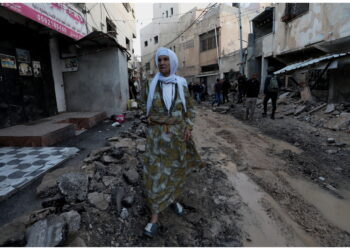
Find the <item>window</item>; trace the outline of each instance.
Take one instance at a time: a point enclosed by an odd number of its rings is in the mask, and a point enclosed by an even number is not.
[[[131,7],[129,3],[123,3],[124,8],[128,11],[126,12],[130,12],[132,8]]]
[[[168,18],[168,11],[166,11],[166,18]]]
[[[132,35],[133,39],[136,39],[136,35],[133,33]]]
[[[133,18],[135,18],[135,14],[134,9],[131,9]]]
[[[86,4],[84,3],[72,3],[73,5],[82,11],[84,11],[86,6]]]
[[[117,34],[116,26],[110,19],[106,18],[107,34],[108,34],[112,36],[116,36]]]
[[[213,65],[209,65],[203,66],[201,68],[201,72],[205,72],[219,70],[219,68],[218,64],[211,64]]]
[[[200,36],[200,52],[210,50],[216,48],[215,30],[212,30],[208,32],[201,35]],[[219,44],[219,33],[217,29],[217,38]]]
[[[144,44],[145,47],[149,46],[148,45],[148,41],[145,41]]]
[[[296,17],[301,15],[305,13],[309,10],[309,3],[286,3],[285,11],[284,15],[281,20],[283,22],[288,22]]]
[[[126,47],[129,51],[130,49],[130,41],[127,37],[126,39]]]
[[[171,16],[174,14],[173,9],[172,7],[170,10]]]
[[[145,64],[145,68],[146,70],[150,70],[150,63],[149,62]]]
[[[154,39],[154,43],[157,44],[158,44],[158,36],[155,36]]]

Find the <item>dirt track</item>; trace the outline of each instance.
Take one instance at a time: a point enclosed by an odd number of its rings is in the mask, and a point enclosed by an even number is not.
[[[350,236],[349,217],[346,213],[350,210],[349,191],[341,190],[343,200],[324,190],[319,186],[290,169],[299,167],[286,155],[291,154],[296,158],[304,154],[303,150],[287,142],[265,135],[257,128],[248,125],[227,114],[223,115],[211,111],[209,107],[197,107],[197,114],[194,136],[197,146],[204,160],[208,162],[211,167],[225,173],[228,181],[226,185],[232,187],[238,195],[235,204],[240,204],[236,223],[241,231],[243,246],[350,246]],[[224,189],[225,183],[221,183]],[[318,160],[316,155],[314,161]]]

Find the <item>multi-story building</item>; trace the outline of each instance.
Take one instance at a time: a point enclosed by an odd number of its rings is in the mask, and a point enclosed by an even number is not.
[[[128,69],[128,59],[133,53],[133,39],[136,33],[135,28],[135,20],[132,4],[105,4],[95,3],[81,4],[59,3],[1,3],[0,8],[0,27],[4,35],[0,37],[0,127],[6,127],[34,120],[67,111],[104,111],[109,115],[123,112],[126,108],[129,95],[128,82],[128,74],[132,73],[133,63],[129,61],[129,73]],[[123,19],[129,21],[124,23]]]
[[[144,44],[141,45],[142,49],[142,63],[147,70],[154,71],[155,66],[152,63],[155,49],[160,46],[166,46],[175,51],[179,59],[179,74],[185,77],[188,82],[204,82],[207,86],[208,92],[212,93],[214,84],[217,78],[222,78],[230,72],[238,72],[240,65],[240,38],[238,14],[238,8],[225,4],[214,5],[208,4],[203,8],[194,8],[178,18],[177,25],[171,27],[164,31],[165,33],[170,31],[170,37],[157,46],[155,43],[151,48],[146,49]],[[251,4],[241,9],[242,31],[242,37],[244,48],[247,46],[248,35],[250,31],[250,19],[263,9],[268,4]],[[148,32],[152,28],[146,27],[141,33],[141,37],[142,41],[146,42],[143,34]],[[155,25],[154,21],[150,26]]]
[[[141,29],[140,35],[141,39],[141,56],[142,66],[144,70],[144,73],[148,76],[153,74],[155,69],[154,58],[154,54],[157,49],[162,46],[169,47],[177,53],[176,45],[170,46],[167,44],[177,37],[179,28],[179,26],[184,27],[180,21],[181,16],[187,13],[192,13],[196,12],[195,7],[204,7],[208,5],[207,3],[202,3],[197,4],[191,3],[154,3],[153,6],[153,18],[151,23]]]
[[[263,84],[268,66],[273,66],[278,73],[286,76],[286,84],[296,82],[309,85],[311,89],[315,89],[314,94],[318,95],[317,92],[330,102],[350,101],[350,94],[349,59],[347,54],[340,54],[350,51],[350,3],[279,3],[274,4],[252,20],[253,26],[254,42],[251,43],[254,53],[252,53],[253,59],[250,65],[252,71],[256,71],[260,76]],[[303,64],[303,61],[308,61],[308,63]],[[291,65],[294,63],[300,63],[297,65]],[[292,81],[287,81],[289,77]],[[310,59],[316,59],[311,62]],[[289,65],[289,68],[283,68]]]

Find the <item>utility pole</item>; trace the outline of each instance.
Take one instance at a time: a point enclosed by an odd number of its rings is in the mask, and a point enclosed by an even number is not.
[[[244,70],[243,55],[243,46],[242,42],[243,44],[242,37],[242,27],[241,14],[240,3],[232,3],[232,6],[238,8],[239,20],[240,37],[240,73],[243,74],[244,74]]]

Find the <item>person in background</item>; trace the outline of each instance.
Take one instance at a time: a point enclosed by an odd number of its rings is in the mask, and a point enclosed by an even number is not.
[[[190,82],[188,86],[188,89],[191,97],[194,98],[194,86],[193,82]]]
[[[252,78],[247,81],[246,86],[246,100],[245,102],[246,106],[245,119],[248,120],[252,120],[253,118],[257,100],[258,94],[259,96],[260,87],[260,83],[258,79],[257,78],[256,74],[252,74]]]
[[[264,88],[264,92],[265,96],[263,101],[264,107],[263,117],[266,117],[267,113],[267,105],[270,98],[272,101],[272,108],[271,119],[275,119],[275,113],[277,106],[277,101],[279,89],[281,88],[283,83],[281,81],[277,76],[273,74],[274,70],[274,68],[269,66],[268,70],[268,74],[265,80]]]
[[[243,75],[240,73],[239,73],[237,78],[238,86],[238,99],[237,103],[243,103],[243,99],[245,95],[245,91],[246,79],[245,75]]]
[[[223,101],[223,105],[225,102],[229,102],[228,95],[230,88],[230,83],[228,79],[226,77],[223,81],[222,79],[223,82],[222,87]]]
[[[221,79],[217,79],[217,81],[215,85],[214,86],[215,98],[213,102],[212,101],[212,106],[216,103],[217,103],[217,107],[218,105],[219,107],[222,102],[222,84],[220,80]]]

